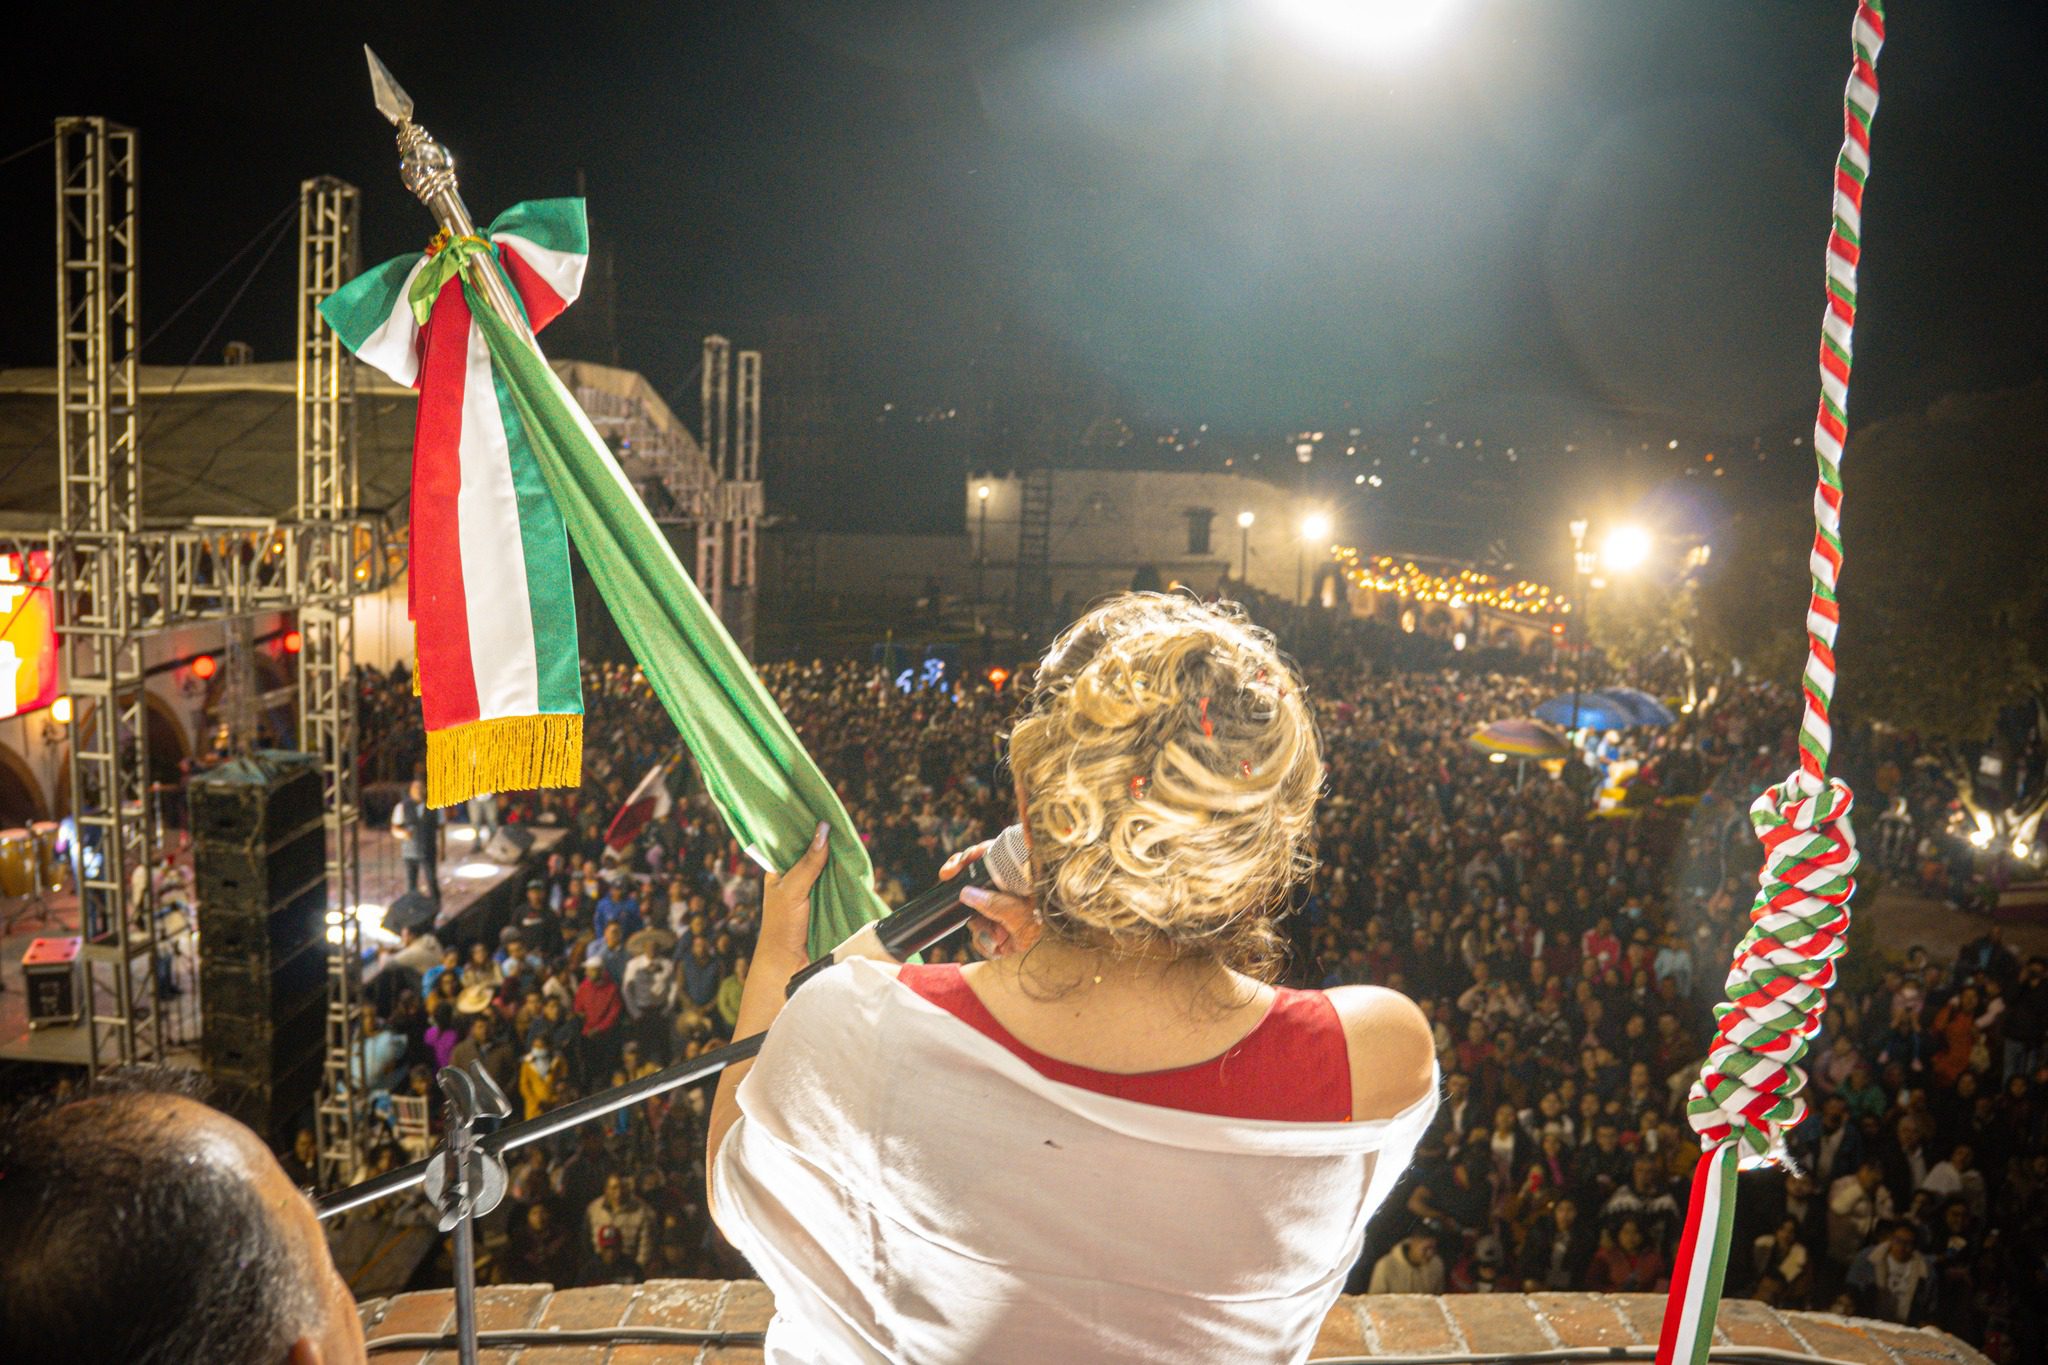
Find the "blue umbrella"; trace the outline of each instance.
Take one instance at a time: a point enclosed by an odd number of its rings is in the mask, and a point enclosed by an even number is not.
[[[1573,693],[1567,692],[1538,705],[1532,713],[1538,718],[1558,726],[1569,728],[1573,726],[1603,730],[1628,728],[1635,724],[1634,713],[1618,700],[1604,696],[1600,691],[1590,689],[1578,693],[1575,707]]]
[[[1647,694],[1631,689],[1595,689],[1578,693],[1575,708],[1573,694],[1567,691],[1535,708],[1534,716],[1557,725],[1571,727],[1575,709],[1578,727],[1604,730],[1619,730],[1637,727],[1671,724],[1674,718],[1669,710]]]
[[[1653,695],[1639,689],[1623,687],[1601,688],[1602,696],[1614,698],[1637,715],[1636,724],[1646,726],[1661,726],[1673,724],[1676,718],[1670,709],[1660,700]]]

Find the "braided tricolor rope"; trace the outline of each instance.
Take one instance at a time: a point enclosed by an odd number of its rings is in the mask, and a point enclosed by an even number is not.
[[[1750,814],[1767,854],[1749,931],[1738,949],[1725,986],[1727,1003],[1716,1007],[1719,1036],[1689,1103],[1689,1120],[1707,1146],[1736,1137],[1758,1159],[1776,1151],[1781,1130],[1804,1117],[1804,1072],[1797,1066],[1818,1026],[1847,926],[1856,855],[1847,816],[1852,801],[1848,788],[1826,776],[1832,745],[1830,710],[1836,683],[1834,647],[1840,622],[1836,591],[1841,562],[1841,469],[1851,367],[1863,188],[1869,168],[1869,129],[1879,100],[1874,65],[1883,37],[1881,4],[1867,1],[1858,8],[1853,35],[1855,59],[1845,98],[1845,137],[1836,167],[1833,222],[1827,257],[1827,301],[1819,359],[1822,391],[1813,439],[1818,473],[1814,504],[1816,531],[1810,556],[1811,593],[1806,618],[1809,651],[1804,674],[1799,771],[1760,796]]]
[[[1783,1133],[1806,1117],[1806,1074],[1800,1063],[1818,1032],[1847,932],[1857,856],[1848,816],[1853,799],[1847,786],[1828,777],[1839,614],[1836,591],[1842,560],[1840,513],[1863,191],[1869,169],[1870,130],[1879,98],[1874,66],[1884,37],[1882,0],[1863,0],[1852,30],[1854,61],[1845,96],[1844,139],[1836,166],[1833,223],[1827,252],[1827,301],[1820,352],[1821,395],[1813,439],[1818,471],[1814,505],[1816,529],[1810,557],[1811,593],[1806,618],[1809,651],[1804,673],[1799,770],[1758,798],[1750,815],[1766,854],[1749,930],[1737,949],[1716,1014],[1717,1037],[1688,1102],[1688,1119],[1707,1150],[1696,1171],[1688,1226],[1677,1256],[1657,1360],[1702,1362],[1711,1343],[1733,1219],[1734,1175],[1738,1166],[1783,1160]]]

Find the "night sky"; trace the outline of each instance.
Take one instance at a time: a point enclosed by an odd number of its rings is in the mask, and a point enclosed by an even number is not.
[[[155,6],[38,45],[19,32],[0,129],[0,157],[45,137],[53,115],[102,112],[143,132],[144,332],[150,334],[252,236],[257,248],[150,343],[145,360],[176,365],[243,338],[265,359],[289,355],[292,241],[287,237],[224,322],[220,312],[270,239],[259,235],[310,173],[335,173],[363,187],[366,260],[420,246],[429,224],[398,183],[389,127],[372,110],[359,44],[373,44],[416,99],[421,121],[456,151],[466,198],[481,221],[515,200],[588,190],[594,237],[617,254],[619,352],[695,420],[688,384],[704,330],[756,345],[790,317],[815,320],[835,339],[835,419],[871,442],[875,414],[968,403],[1022,336],[1098,390],[1140,436],[1210,424],[1210,451],[1277,453],[1293,430],[1361,428],[1370,450],[1400,456],[1424,427],[1523,451],[1576,489],[1613,478],[1622,453],[1668,434],[1683,447],[1778,448],[1810,420],[1830,175],[1848,58],[1848,3],[1462,0],[1418,50],[1396,57],[1347,52],[1289,22],[1290,0],[1050,3],[1045,0],[775,0],[775,4]],[[1858,422],[1913,408],[1948,390],[2014,386],[2043,372],[2042,269],[2024,204],[2039,197],[2048,6],[1925,0],[1893,6],[1867,218],[1855,399]],[[50,173],[47,149],[0,166],[9,269],[0,279],[0,363],[51,363]]]

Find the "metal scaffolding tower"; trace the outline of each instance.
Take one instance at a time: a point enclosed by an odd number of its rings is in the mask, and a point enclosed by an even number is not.
[[[360,513],[354,441],[353,363],[315,309],[356,271],[357,193],[327,177],[302,185],[298,381],[298,504],[295,517],[203,516],[184,526],[146,527],[138,440],[137,141],[135,132],[98,118],[66,118],[56,123],[59,518],[48,539],[65,677],[73,698],[69,778],[77,832],[81,928],[86,944],[90,1069],[165,1058],[170,1038],[156,967],[170,945],[155,913],[143,645],[149,635],[204,622],[225,628],[230,678],[247,672],[252,616],[272,612],[301,612],[300,743],[319,757],[325,777],[330,923],[342,926],[330,974],[328,1085],[321,1112],[321,1175],[336,1181],[354,1172],[359,1119],[340,1090],[352,1037],[360,940],[351,910],[358,902],[356,736],[352,599],[389,583],[402,537],[392,516]],[[230,728],[240,728],[249,706],[229,705]],[[6,551],[20,555],[27,547],[7,536]]]
[[[1051,548],[1053,471],[1042,465],[1022,471],[1019,530],[1013,610],[1018,623],[1033,632],[1045,626],[1052,618],[1051,587]]]
[[[730,476],[738,486],[758,485],[761,438],[761,351],[745,350],[738,353],[737,388],[735,411],[735,467]],[[752,507],[733,507],[732,536],[732,585],[737,589],[753,589],[757,576],[757,518]]]
[[[732,478],[730,463],[730,424],[731,346],[727,338],[715,334],[704,339],[701,386],[701,447],[720,486]],[[728,519],[722,506],[700,522],[696,529],[696,583],[715,613],[723,614],[724,605],[726,528]]]
[[[319,1182],[323,1188],[347,1182],[361,1168],[364,1115],[348,1079],[361,997],[361,932],[355,911],[360,904],[358,726],[354,663],[354,602],[360,579],[351,557],[320,560],[305,566],[298,681],[300,748],[319,759],[324,791],[329,940],[325,1054],[316,1128]],[[357,274],[359,196],[355,187],[326,176],[302,182],[297,321],[297,453],[300,520],[346,527],[356,518],[358,494],[354,360],[318,311],[319,304]]]
[[[160,948],[149,867],[147,734],[142,656],[144,567],[134,557],[143,514],[137,422],[137,140],[134,132],[99,118],[65,118],[56,123],[59,525],[51,540],[51,561],[63,634],[64,663],[75,705],[69,766],[79,847],[81,928],[86,944],[89,1064],[94,1073],[109,1065],[161,1059],[166,1033],[156,997],[155,965]]]

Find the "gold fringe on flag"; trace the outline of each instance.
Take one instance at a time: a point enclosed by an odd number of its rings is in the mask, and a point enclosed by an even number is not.
[[[408,623],[412,632],[413,644],[413,662],[411,678],[411,692],[414,697],[422,696],[418,644],[418,629],[416,620]]]
[[[535,715],[483,719],[427,734],[426,772],[427,804],[431,807],[451,806],[478,795],[546,788],[573,788],[580,785],[584,717],[577,713],[548,713]]]

